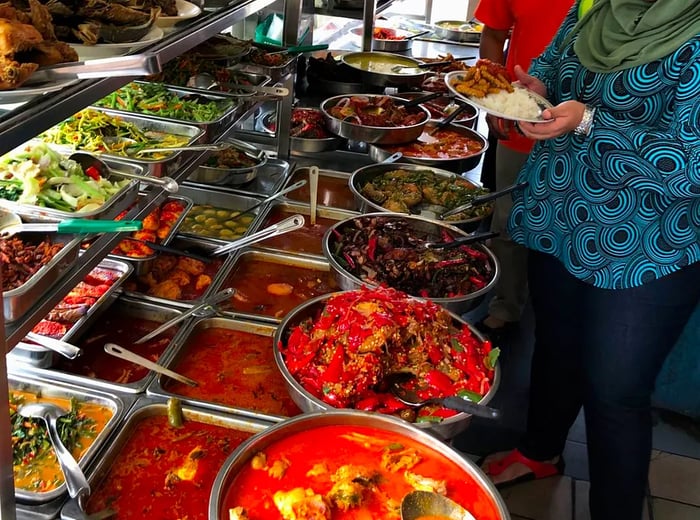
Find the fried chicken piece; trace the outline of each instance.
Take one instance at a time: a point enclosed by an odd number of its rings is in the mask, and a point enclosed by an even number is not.
[[[174,269],[168,276],[168,280],[172,281],[181,287],[185,287],[191,283],[191,278],[189,274],[184,271],[180,269]]]
[[[38,67],[38,65],[34,63],[20,63],[14,60],[3,57],[0,57],[0,90],[4,90],[16,88],[22,84]]]
[[[7,57],[14,57],[14,53],[30,50],[43,40],[41,33],[31,25],[8,19],[0,19],[0,55]]]
[[[197,276],[203,273],[205,269],[205,265],[202,261],[191,258],[185,257],[179,257],[177,263],[177,268],[183,270],[189,274]]]
[[[78,53],[67,43],[55,40],[57,41],[47,41],[41,42],[35,46],[29,54],[28,60],[40,66],[48,66],[66,62],[79,61]]]
[[[161,298],[177,300],[176,299],[181,299],[182,291],[179,285],[171,280],[167,280],[160,283],[149,289],[147,294],[151,296],[161,297]]]
[[[56,37],[53,26],[52,17],[47,8],[37,0],[29,0],[31,23],[38,31],[42,36],[44,40],[55,41]]]

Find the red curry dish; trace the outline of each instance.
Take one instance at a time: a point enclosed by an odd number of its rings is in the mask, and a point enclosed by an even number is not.
[[[407,144],[388,146],[382,146],[383,149],[392,154],[396,152],[400,152],[407,157],[419,159],[458,159],[467,158],[479,154],[482,150],[485,142],[481,139],[477,139],[463,132],[458,131],[448,128],[444,129],[440,129],[431,134],[430,142],[415,141]]]
[[[259,246],[286,251],[300,252],[320,255],[323,253],[322,248],[322,239],[327,229],[337,221],[327,218],[317,217],[313,226],[309,218],[305,219],[305,225],[300,229],[282,234],[268,239],[260,243]],[[298,212],[289,211],[285,211],[282,207],[276,206],[271,211],[262,225],[262,227],[267,227],[293,215]]]
[[[459,326],[450,313],[433,302],[414,299],[396,289],[363,289],[332,294],[316,318],[308,318],[292,328],[278,346],[284,364],[291,375],[304,389],[318,399],[336,408],[350,408],[396,415],[413,422],[438,422],[459,413],[434,404],[425,405],[416,410],[400,402],[390,391],[390,375],[408,374],[401,386],[415,392],[419,398],[458,396],[478,402],[489,390],[495,374],[495,365],[500,350],[492,348],[490,341],[481,341],[466,324]]]
[[[396,127],[413,126],[425,121],[427,115],[419,108],[406,108],[396,103],[390,96],[350,96],[342,98],[332,107],[328,108],[328,113],[338,119],[359,125],[375,127]]]
[[[473,477],[443,454],[403,434],[365,426],[332,425],[313,428],[291,434],[269,445],[254,455],[250,461],[232,480],[227,488],[219,515],[219,520],[295,520],[302,519],[325,520],[360,520],[369,519],[400,520],[400,505],[402,497],[415,489],[432,490],[444,494],[459,503],[480,520],[499,520],[501,516],[496,503]]]

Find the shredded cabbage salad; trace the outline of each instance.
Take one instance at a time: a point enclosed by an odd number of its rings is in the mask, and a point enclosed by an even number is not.
[[[68,212],[90,212],[98,209],[111,197],[129,183],[130,179],[121,179],[117,181],[111,181],[96,174],[88,175],[77,162],[70,160],[43,143],[24,145],[0,158],[0,198],[23,204],[35,205]]]

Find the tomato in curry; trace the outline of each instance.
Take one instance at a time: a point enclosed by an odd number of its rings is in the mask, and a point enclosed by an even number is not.
[[[166,415],[153,415],[142,419],[136,424],[130,436],[114,459],[108,472],[94,488],[86,506],[88,515],[109,507],[114,510],[120,520],[150,518],[169,519],[206,520],[209,496],[215,478],[223,462],[237,446],[250,437],[252,433],[239,431],[223,426],[186,419],[179,429],[170,426]]]
[[[280,416],[293,416],[301,413],[288,394],[284,381],[274,361],[272,339],[266,336],[220,327],[212,327],[195,331],[188,339],[182,348],[183,352],[173,369],[177,372],[198,382],[197,388],[185,385],[172,379],[165,379],[164,389],[177,395]]]
[[[319,514],[313,518],[331,520],[369,520],[375,518],[399,520],[401,498],[415,489],[433,490],[444,493],[464,507],[478,520],[496,520],[500,518],[496,504],[476,480],[446,456],[402,434],[370,427],[334,425],[318,427],[295,433],[273,443],[260,452],[235,476],[227,487],[219,520],[229,519],[230,510],[242,507],[250,520],[276,520],[295,517],[284,513],[299,511],[300,505]],[[237,509],[230,518],[241,512]]]
[[[311,224],[310,218],[306,215],[305,220],[305,224],[302,228],[270,238],[260,243],[260,246],[287,251],[322,255],[322,239],[327,229],[338,221],[327,218],[317,217],[314,225]],[[274,207],[270,212],[262,226],[266,227],[279,222],[284,219],[289,217],[297,212],[287,211],[280,207]]]

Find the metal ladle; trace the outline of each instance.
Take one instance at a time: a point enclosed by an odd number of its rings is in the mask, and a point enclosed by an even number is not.
[[[120,171],[114,171],[110,170],[106,163],[96,156],[92,154],[84,152],[74,152],[68,158],[78,163],[85,170],[90,167],[96,168],[101,176],[106,178],[114,175],[137,180],[145,184],[155,185],[160,187],[170,193],[176,193],[179,188],[178,183],[173,179],[169,177],[154,177],[146,176]]]
[[[90,491],[90,486],[82,470],[76,460],[62,442],[57,427],[57,420],[61,417],[67,415],[69,412],[52,403],[45,402],[22,405],[18,410],[19,414],[24,417],[41,419],[46,423],[49,438],[54,449],[59,463],[65,478],[66,487],[71,498],[79,497],[84,494],[89,495]]]
[[[405,495],[401,502],[401,520],[416,520],[422,517],[443,518],[447,520],[476,520],[472,514],[454,501],[443,495],[430,491],[416,490]]]

